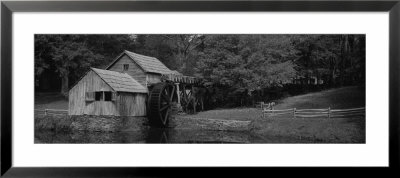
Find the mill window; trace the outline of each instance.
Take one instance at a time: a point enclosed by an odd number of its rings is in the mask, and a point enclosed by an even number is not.
[[[101,91],[97,92],[95,92],[95,101],[102,101],[103,99],[103,92]]]
[[[126,71],[129,69],[129,64],[123,64],[123,70]]]
[[[104,94],[104,101],[112,101],[112,92],[108,91],[105,91]]]
[[[116,101],[117,96],[116,92],[108,91],[97,91],[95,92],[86,92],[85,100],[88,102],[97,101]]]

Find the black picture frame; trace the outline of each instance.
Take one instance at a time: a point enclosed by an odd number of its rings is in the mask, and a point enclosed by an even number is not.
[[[57,176],[86,177],[118,177],[141,176],[165,176],[169,175],[182,174],[182,170],[175,168],[129,168],[131,167],[105,168],[28,168],[12,167],[12,73],[11,69],[12,63],[12,22],[13,12],[115,12],[138,11],[177,11],[181,12],[188,11],[200,11],[204,12],[221,11],[236,12],[234,11],[251,12],[273,11],[314,12],[318,11],[347,12],[389,12],[389,98],[389,168],[367,169],[370,170],[379,170],[388,171],[397,169],[399,166],[399,110],[400,92],[399,88],[400,54],[400,1],[394,1],[1,1],[1,8],[1,109],[1,175],[12,177],[53,177]],[[230,174],[239,175],[236,173],[249,175],[241,169],[231,169],[223,168],[218,170],[219,174],[226,172]],[[192,172],[189,174],[206,175],[210,173],[209,171],[198,170],[198,168],[185,168],[185,172]],[[251,169],[252,173],[257,173],[264,172],[257,169]],[[278,170],[281,174],[290,171],[282,170]],[[340,174],[331,170],[331,175]],[[308,169],[301,171],[297,169],[300,172],[308,172]],[[211,172],[217,169],[209,168]]]

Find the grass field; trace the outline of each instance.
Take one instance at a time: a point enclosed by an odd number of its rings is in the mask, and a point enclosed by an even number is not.
[[[261,138],[278,137],[296,138],[307,142],[332,143],[365,143],[365,117],[358,116],[349,118],[298,118],[294,119],[291,117],[267,118],[263,118],[260,109],[254,108],[235,108],[233,109],[224,109],[205,111],[192,116],[192,117],[218,119],[248,120],[253,121],[254,133]],[[335,109],[365,107],[365,89],[361,87],[343,87],[345,88],[334,89],[313,93],[285,98],[276,102],[275,109],[287,109],[291,108],[306,109],[330,108]]]
[[[35,101],[34,99],[35,104],[34,105],[35,109],[41,109],[39,110],[46,109],[53,109],[68,110],[68,100],[63,96],[59,93],[55,93],[35,93]]]
[[[333,89],[320,92],[312,93],[285,98],[281,100],[275,101],[276,104],[275,109],[289,109],[293,108],[302,109],[326,109],[329,107],[332,109],[339,109],[350,108],[365,107],[365,89],[361,87],[343,87],[345,88]],[[209,117],[217,119],[223,119],[246,120],[253,120],[257,118],[261,118],[262,114],[259,109],[255,108],[234,108],[230,109],[218,109],[197,113],[194,117]]]

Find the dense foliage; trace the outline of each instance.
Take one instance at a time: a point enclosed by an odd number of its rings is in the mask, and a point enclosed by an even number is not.
[[[129,50],[137,53],[156,57],[172,70],[176,70],[186,75],[198,77],[204,79],[204,85],[209,87],[214,103],[221,103],[235,105],[241,105],[259,100],[266,100],[271,99],[271,91],[280,91],[275,93],[282,95],[283,91],[291,92],[295,91],[300,92],[313,88],[328,88],[347,85],[361,85],[365,83],[365,35],[194,35],[185,34],[181,35],[35,35],[35,77],[37,81],[55,74],[60,82],[61,87],[52,87],[59,89],[62,93],[67,94],[68,88],[83,76],[90,66],[102,68],[108,64],[124,50]],[[36,87],[40,89],[40,83]]]

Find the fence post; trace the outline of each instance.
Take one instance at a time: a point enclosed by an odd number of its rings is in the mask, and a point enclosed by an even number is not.
[[[263,108],[262,110],[262,117],[264,120],[265,116],[265,112]]]
[[[45,115],[47,115],[47,109],[45,109],[44,114]]]
[[[328,111],[328,119],[330,119],[331,110],[329,106]]]
[[[293,118],[296,119],[296,108],[293,108]]]
[[[275,114],[273,109],[270,105],[271,115],[271,116],[275,116]]]

